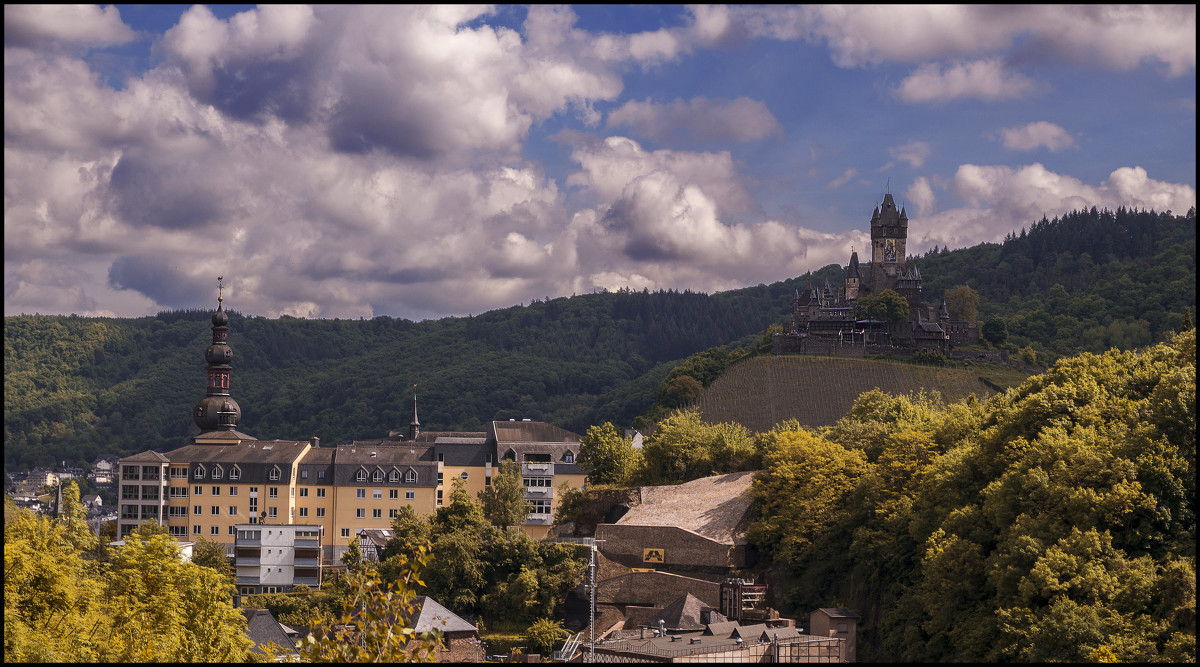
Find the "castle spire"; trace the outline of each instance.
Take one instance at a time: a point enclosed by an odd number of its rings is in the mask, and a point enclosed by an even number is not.
[[[228,331],[228,317],[223,308],[223,276],[218,277],[219,287],[218,307],[211,317],[212,327],[212,344],[204,351],[207,364],[207,385],[206,396],[197,403],[193,412],[193,420],[203,432],[220,430],[225,431],[235,430],[239,423],[241,414],[240,407],[229,394],[232,352],[226,342]]]

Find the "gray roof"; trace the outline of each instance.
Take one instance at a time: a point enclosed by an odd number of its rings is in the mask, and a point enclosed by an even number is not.
[[[170,460],[161,453],[147,450],[143,452],[120,459],[122,463],[166,463]],[[30,474],[42,472],[42,468],[35,468]],[[48,467],[44,471],[49,472]]]
[[[305,449],[310,446],[309,441],[254,440],[224,444],[207,444],[189,445],[166,453],[170,460],[177,463],[189,463],[192,470],[188,477],[193,477],[197,464],[205,467],[205,479],[209,478],[214,467],[220,465],[222,469],[222,479],[228,479],[229,472],[236,465],[239,469],[241,481],[284,484],[291,482],[291,467],[302,455]],[[270,480],[270,473],[275,467],[279,467],[279,480]]]
[[[370,483],[409,487],[436,487],[437,466],[433,458],[433,448],[429,444],[388,441],[356,441],[337,446],[333,459],[333,479],[331,483],[340,487],[363,483],[356,480],[359,470],[365,470],[370,479],[377,470],[383,473],[383,481]],[[416,482],[405,482],[404,478],[409,469],[417,474]],[[399,482],[390,482],[393,469],[399,473]]]
[[[524,443],[579,443],[581,439],[579,435],[544,422],[520,421],[494,421],[489,423],[489,434],[494,438],[498,445]]]
[[[853,618],[860,618],[860,616],[852,610],[844,608],[821,608],[817,610],[831,617],[838,618],[836,617]]]
[[[413,628],[418,632],[426,632],[434,629],[438,629],[445,633],[469,632],[473,633],[477,632],[477,628],[472,624],[467,622],[428,596],[417,596],[414,601],[418,608],[418,615]]]
[[[709,607],[689,592],[673,601],[647,623],[652,628],[657,627],[660,620],[664,622],[666,628],[672,630],[695,630],[702,629],[706,626],[701,622],[701,612]]]
[[[260,609],[242,608],[241,610],[247,622],[246,634],[254,643],[250,650],[256,653],[265,655],[264,647],[270,642],[275,642],[281,649],[294,650],[296,644],[286,633],[281,625],[267,609]]]
[[[677,485],[640,487],[641,502],[633,507],[618,521],[617,525],[661,526],[679,527],[724,544],[745,544],[744,534],[750,519],[749,490],[755,474],[752,470],[704,478]]]

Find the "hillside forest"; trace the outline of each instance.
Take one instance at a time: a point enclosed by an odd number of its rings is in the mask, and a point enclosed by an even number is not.
[[[778,282],[713,294],[622,290],[542,300],[481,314],[415,322],[383,316],[368,320],[267,319],[230,312],[230,342],[233,352],[232,393],[244,411],[239,429],[261,439],[304,439],[316,435],[326,442],[383,437],[408,423],[415,393],[423,426],[437,430],[481,430],[488,420],[524,418],[547,421],[579,433],[602,422],[649,425],[708,385],[735,359],[769,351],[769,333],[790,322],[792,295],[806,283],[805,275]],[[1195,307],[1195,213],[1089,210],[1037,222],[1001,243],[912,257],[925,279],[924,301],[937,304],[948,294],[976,294],[978,322],[997,317],[1005,327],[994,343],[1044,367],[1066,354],[1140,348],[1184,327]],[[19,470],[62,461],[80,465],[100,456],[183,446],[195,432],[189,408],[204,395],[203,351],[210,342],[209,311],[194,310],[131,318],[24,315],[5,318],[4,469]],[[829,265],[813,273],[814,283],[840,284],[844,267]]]
[[[762,558],[751,574],[770,584],[769,603],[787,616],[801,618],[820,607],[850,608],[859,612],[858,657],[867,662],[1194,662],[1196,642],[1195,562],[1196,333],[1192,329],[1137,352],[1113,350],[1061,359],[1052,368],[984,401],[972,396],[952,402],[926,391],[897,396],[874,390],[862,394],[835,425],[812,429],[791,420],[754,434],[738,423],[704,423],[694,409],[673,411],[638,450],[610,424],[589,428],[579,456],[592,470],[587,491],[566,493],[555,522],[576,527],[596,524],[618,490],[629,485],[674,483],[738,470],[758,470],[751,491],[754,519],[746,536]]]

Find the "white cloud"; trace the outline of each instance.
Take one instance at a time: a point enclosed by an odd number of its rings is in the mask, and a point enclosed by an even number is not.
[[[986,100],[999,100],[1026,97],[1036,90],[1034,82],[1018,73],[1008,71],[1001,61],[994,59],[957,63],[945,68],[935,63],[924,64],[911,74],[897,87],[896,94],[902,101],[910,103],[940,103],[962,98],[974,98]]]
[[[925,161],[931,154],[931,147],[928,142],[918,141],[912,141],[906,144],[889,148],[888,152],[891,157],[907,163],[912,167],[917,168],[923,166]]]
[[[1049,171],[1041,164],[1036,163],[1018,168],[962,164],[947,187],[967,207],[945,210],[933,216],[913,220],[910,224],[909,252],[919,253],[935,245],[964,247],[983,242],[998,242],[1008,233],[1027,227],[1045,216],[1051,218],[1071,212],[1095,207],[1114,210],[1120,206],[1181,213],[1196,204],[1196,192],[1191,186],[1152,180],[1142,167],[1123,167],[1113,171],[1107,180],[1094,187],[1071,177]]]
[[[917,205],[918,215],[927,215],[933,210],[936,199],[928,179],[924,177],[918,177],[910,186],[905,193],[907,199]]]
[[[852,180],[857,174],[857,169],[853,168],[848,168],[837,178],[826,185],[826,190],[834,190],[844,185]]]
[[[5,4],[4,9],[4,37],[6,46],[16,46],[39,49],[61,44],[74,46],[95,47],[122,44],[134,40],[135,32],[122,22],[118,9],[114,6],[42,4]]]
[[[1005,148],[1012,150],[1028,151],[1043,147],[1053,152],[1057,152],[1076,145],[1074,137],[1063,128],[1055,124],[1044,121],[1039,121],[1020,126],[1000,130],[1002,142]]]
[[[770,135],[783,133],[780,125],[763,102],[743,97],[732,100],[724,99],[711,99],[701,96],[688,101],[677,99],[667,104],[652,103],[648,98],[644,101],[631,100],[609,114],[607,124],[609,128],[624,126],[631,128],[638,134],[660,142],[673,143],[696,143],[722,141],[748,142],[760,140]]]

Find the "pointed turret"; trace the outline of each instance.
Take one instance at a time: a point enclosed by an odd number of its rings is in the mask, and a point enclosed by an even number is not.
[[[949,320],[948,306],[944,298],[939,310],[939,320]]]
[[[218,277],[219,287],[218,308],[212,316],[212,343],[205,351],[208,378],[206,396],[197,403],[193,412],[193,419],[202,432],[215,431],[234,431],[238,425],[241,414],[240,407],[230,395],[230,384],[232,351],[227,344],[228,324],[229,319],[222,306],[223,277]]]
[[[408,440],[415,441],[420,432],[420,424],[417,415],[417,398],[414,393],[413,402],[413,415],[409,425],[408,434]]]

